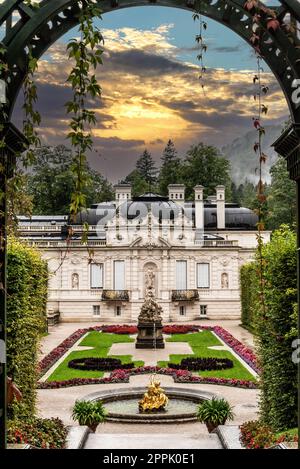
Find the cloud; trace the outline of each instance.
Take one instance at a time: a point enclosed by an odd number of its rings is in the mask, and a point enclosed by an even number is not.
[[[116,72],[120,70],[124,73],[132,73],[140,76],[157,77],[163,74],[178,73],[186,72],[189,68],[187,65],[163,56],[155,54],[142,50],[133,49],[129,50],[114,52],[110,52],[107,56],[108,67]]]
[[[151,151],[155,159],[159,161],[163,143],[172,137],[179,152],[183,153],[190,144],[200,141],[221,146],[232,141],[236,135],[252,129],[252,116],[256,114],[257,105],[252,98],[256,88],[253,82],[254,70],[227,70],[220,68],[208,68],[205,77],[205,94],[199,83],[199,66],[184,59],[182,55],[183,48],[175,46],[170,39],[173,24],[164,24],[156,28],[147,30],[126,27],[114,30],[104,30],[105,46],[103,57],[104,64],[96,73],[102,88],[102,98],[96,101],[90,100],[87,105],[95,110],[98,120],[97,126],[93,131],[97,153],[90,155],[90,160],[94,166],[116,180],[125,176],[134,166],[136,159],[147,144],[151,145]],[[37,76],[39,100],[38,106],[42,115],[41,134],[48,144],[64,143],[68,127],[68,122],[63,105],[72,95],[66,80],[73,63],[66,59],[65,44],[55,43],[39,62],[39,72]],[[283,95],[274,76],[270,73],[263,73],[263,79],[271,89],[265,100],[270,110],[265,122],[272,124],[285,120],[288,111]],[[211,49],[218,53],[234,52],[238,46],[216,46],[213,42]],[[15,113],[15,119],[21,126],[22,116],[19,100],[19,106]],[[245,44],[246,52],[251,50]]]
[[[97,137],[94,139],[96,148],[97,147],[102,148],[125,149],[129,149],[139,147],[145,145],[145,141],[143,140],[133,139],[125,140],[115,136],[113,137],[104,138],[100,137]]]
[[[158,138],[154,140],[152,140],[148,143],[151,145],[163,144],[164,142],[165,141],[159,138]]]

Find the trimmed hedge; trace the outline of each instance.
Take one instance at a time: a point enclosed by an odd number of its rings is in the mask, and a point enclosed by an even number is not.
[[[10,416],[15,418],[34,415],[36,395],[37,367],[37,355],[39,338],[46,330],[46,307],[48,274],[47,263],[42,260],[38,252],[13,238],[8,242],[7,301],[7,373],[11,377],[22,393],[22,399],[19,404],[15,403],[10,407]]]
[[[257,269],[255,263],[247,263],[242,266],[240,272],[240,279],[241,301],[241,320],[243,325],[247,328],[252,329],[254,328],[254,324],[255,304],[257,296],[257,287],[258,289],[257,280],[258,276],[257,273]]]
[[[296,234],[286,226],[282,227],[273,233],[271,242],[263,246],[264,276],[264,287],[266,310],[265,316],[259,309],[256,315],[256,328],[258,335],[258,354],[262,369],[261,380],[261,389],[260,410],[263,421],[277,431],[283,430],[297,426],[297,365],[292,362],[292,341],[291,332],[295,325],[294,307],[297,300],[297,268],[296,245]]]
[[[279,431],[295,427],[297,423],[297,366],[292,361],[292,342],[295,336],[297,315],[295,313],[295,305],[297,301],[297,268],[296,245],[296,234],[286,226],[282,226],[279,230],[273,232],[271,241],[262,247],[265,312],[258,301],[261,295],[256,274],[259,264],[258,254],[254,263],[245,267],[241,272],[242,300],[244,319],[245,323],[255,327],[258,364],[261,369],[260,382],[260,413],[262,423],[271,426],[275,431]]]

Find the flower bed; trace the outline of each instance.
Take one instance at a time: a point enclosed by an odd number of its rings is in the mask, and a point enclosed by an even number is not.
[[[252,381],[223,378],[205,377],[194,375],[189,370],[176,370],[169,368],[162,368],[151,366],[146,366],[142,367],[139,367],[128,370],[123,369],[115,370],[106,378],[77,378],[64,381],[42,382],[38,383],[38,389],[52,389],[83,385],[92,384],[128,383],[130,376],[155,373],[165,375],[172,376],[175,383],[197,383],[223,385],[236,387],[253,389],[257,388],[257,384]]]
[[[122,368],[123,369],[130,369],[134,368],[134,363],[122,364],[121,359],[107,357],[103,358],[88,357],[84,358],[81,358],[70,360],[67,367],[80,370],[89,370],[96,371],[94,370],[103,371],[111,371]]]
[[[283,432],[279,435],[275,433],[270,426],[266,425],[259,421],[250,421],[246,422],[240,426],[240,440],[243,446],[248,449],[265,449],[282,442],[289,441],[297,442],[298,438],[296,434],[292,437],[289,433],[289,431]]]
[[[103,325],[105,326],[101,326],[101,331],[105,333],[123,334],[127,334],[129,335],[138,333],[137,326],[123,325]]]
[[[8,443],[13,444],[29,444],[37,448],[50,449],[60,449],[65,447],[67,433],[67,429],[61,420],[57,418],[46,419],[31,417],[28,421],[18,420],[8,421],[8,430],[7,435]]]
[[[93,331],[101,331],[101,326],[96,326],[92,327],[83,329],[79,329],[72,334],[60,344],[55,348],[40,361],[38,367],[39,367],[40,377],[48,371],[66,352],[69,349],[84,335],[88,332]]]
[[[168,334],[184,334],[192,332],[198,332],[201,328],[200,326],[188,325],[168,325],[163,327],[163,333]]]
[[[259,373],[260,371],[259,366],[258,368],[256,357],[253,351],[247,347],[235,338],[227,331],[223,328],[219,326],[214,326],[211,330],[222,340],[235,351],[235,353],[241,357],[255,372]]]
[[[232,368],[234,367],[232,360],[225,358],[216,358],[208,357],[204,358],[194,357],[189,357],[181,360],[181,364],[168,363],[169,368],[178,370],[201,371],[220,370]]]

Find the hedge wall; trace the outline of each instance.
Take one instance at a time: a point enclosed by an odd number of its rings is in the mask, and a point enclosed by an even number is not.
[[[257,297],[257,287],[258,289],[257,280],[256,266],[253,261],[252,263],[245,264],[241,267],[240,274],[240,280],[241,302],[241,320],[243,325],[250,329],[254,329],[254,324],[255,304]]]
[[[262,420],[273,427],[276,431],[280,431],[297,426],[297,366],[292,361],[292,342],[296,325],[296,317],[294,309],[297,298],[297,270],[296,247],[296,235],[288,227],[284,226],[273,233],[271,242],[263,246],[264,270],[264,287],[266,310],[265,316],[256,303],[255,320],[255,326],[257,333],[258,358],[262,369],[261,381],[260,410]]]
[[[15,417],[34,414],[36,395],[36,374],[38,346],[39,338],[46,329],[46,307],[48,272],[46,262],[42,260],[38,252],[21,243],[15,239],[10,239],[8,245],[8,274],[7,291],[8,295],[7,306],[7,319],[8,323],[7,334],[7,346],[8,376],[12,377],[22,393],[22,401],[18,404],[14,404],[10,410],[10,414]]]

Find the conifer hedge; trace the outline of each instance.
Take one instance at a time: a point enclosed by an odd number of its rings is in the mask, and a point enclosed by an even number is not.
[[[46,307],[48,274],[47,263],[42,260],[38,252],[13,238],[9,240],[8,249],[7,296],[7,356],[8,376],[12,377],[22,394],[22,401],[18,404],[14,404],[10,410],[10,415],[16,418],[34,414],[36,396],[37,362],[38,343],[41,336],[46,330]]]

